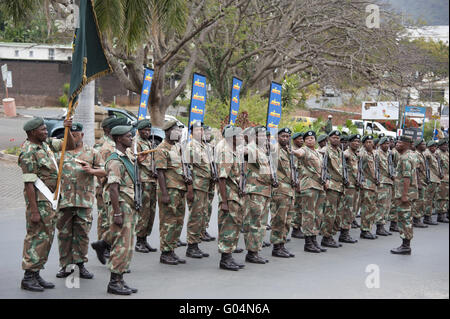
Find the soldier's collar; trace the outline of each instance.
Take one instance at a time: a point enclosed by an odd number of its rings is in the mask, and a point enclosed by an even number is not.
[[[119,150],[116,148],[115,147],[115,152],[120,156],[126,156],[127,158],[127,155],[123,153]]]

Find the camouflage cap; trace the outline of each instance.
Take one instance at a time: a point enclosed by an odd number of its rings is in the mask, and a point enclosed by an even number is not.
[[[110,116],[106,118],[101,122],[101,127],[104,128],[104,127],[108,127],[112,120],[116,119],[115,118],[114,116]]]
[[[72,132],[81,132],[83,129],[83,125],[80,123],[73,123],[71,129]]]
[[[387,137],[383,137],[379,140],[378,144],[380,145],[384,145],[382,144],[389,142],[389,139]]]
[[[175,126],[177,126],[177,121],[173,120],[172,120],[165,122],[162,128],[165,132],[166,131],[170,129]]]
[[[23,126],[24,131],[30,131],[35,129],[43,125],[44,123],[44,122],[43,118],[39,117],[36,117],[26,122]]]
[[[361,135],[359,134],[352,134],[354,135],[350,135],[348,138],[348,141],[351,142],[356,139],[360,140],[361,139]]]
[[[317,139],[317,142],[320,143],[323,141],[325,141],[328,137],[328,135],[324,134],[320,135]]]
[[[362,143],[366,143],[364,142],[368,140],[373,140],[373,136],[371,135],[367,135],[363,137],[362,138]]]
[[[298,138],[299,137],[303,137],[303,133],[301,132],[297,132],[292,135],[292,140],[294,140]]]
[[[341,136],[341,132],[337,130],[335,130],[331,131],[328,135],[330,137],[334,135],[339,136]]]
[[[419,139],[414,142],[414,146],[417,147],[422,143],[425,141],[423,140],[425,139],[421,138]]]
[[[118,125],[120,126],[116,126],[111,129],[111,135],[114,136],[118,136],[123,135],[131,131],[133,127],[132,126]]]
[[[436,146],[436,142],[434,140],[430,140],[427,144],[427,148],[428,147]]]
[[[143,119],[145,120],[138,121],[136,127],[139,130],[147,128],[151,128],[152,126],[150,121],[146,119]]]

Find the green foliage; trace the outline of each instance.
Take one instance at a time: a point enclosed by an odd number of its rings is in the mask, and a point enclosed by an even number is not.
[[[59,101],[60,107],[66,108],[67,106],[68,108],[68,97],[70,88],[70,84],[69,83],[65,83],[63,86],[63,95],[59,97]]]
[[[11,147],[5,150],[5,153],[8,154],[12,155],[19,156],[21,151],[20,147],[16,146],[15,147]]]
[[[430,121],[425,123],[424,134],[424,139],[427,141],[431,140],[433,137],[433,133],[435,125],[435,121],[433,120]],[[438,121],[436,121],[436,128],[440,128],[440,122]]]

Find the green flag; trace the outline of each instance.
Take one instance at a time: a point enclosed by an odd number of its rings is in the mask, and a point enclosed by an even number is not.
[[[102,46],[100,34],[95,13],[93,9],[93,0],[80,0],[79,11],[79,25],[76,26],[73,43],[72,68],[70,84],[69,106],[72,101],[72,107],[76,106],[78,95],[86,84],[95,79],[111,72],[112,70],[107,60]]]

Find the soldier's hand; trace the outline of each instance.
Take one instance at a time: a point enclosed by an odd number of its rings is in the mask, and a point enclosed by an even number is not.
[[[187,194],[187,201],[190,203],[192,203],[194,199],[194,195],[192,191],[188,191]]]
[[[34,211],[34,213],[32,210],[31,215],[31,220],[33,223],[37,223],[40,222],[40,215],[38,211]]]
[[[229,208],[227,202],[222,202],[221,206],[221,210],[225,211],[229,211]]]
[[[113,220],[114,224],[115,224],[120,227],[122,227],[123,223],[123,219],[122,215],[118,215],[120,216],[114,216]]]
[[[169,194],[165,194],[164,196],[163,194],[161,200],[163,204],[169,204],[170,200],[169,196],[167,195]]]
[[[72,118],[68,118],[70,119],[65,119],[63,123],[64,128],[65,127],[69,127],[69,130],[72,126]]]
[[[146,160],[149,154],[139,154],[137,158],[138,162],[141,163]]]

